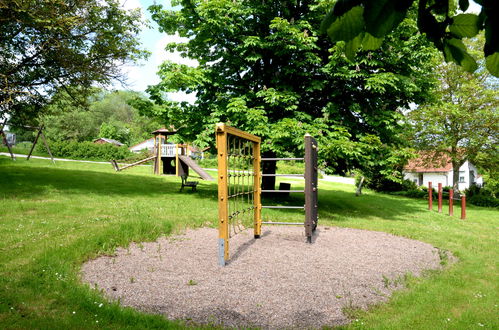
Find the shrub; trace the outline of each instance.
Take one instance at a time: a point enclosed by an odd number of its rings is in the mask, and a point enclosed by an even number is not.
[[[470,204],[478,206],[491,207],[499,207],[499,199],[491,196],[478,194],[478,195],[471,196],[469,199],[467,196],[467,202]]]
[[[115,159],[119,160],[128,158],[134,155],[125,147],[119,147],[109,144],[96,144],[91,142],[61,141],[54,141],[48,143],[54,157],[76,159],[107,160]],[[41,144],[37,144],[37,150],[43,151],[45,147]]]
[[[218,161],[216,155],[214,156],[208,156],[201,160],[198,160],[198,164],[203,167],[208,168],[217,168],[218,166]]]
[[[364,186],[373,190],[380,192],[388,192],[405,191],[403,183],[396,182],[391,180],[380,174],[372,177],[365,176]],[[356,185],[357,187],[360,181],[360,176],[356,176]]]
[[[425,198],[429,195],[428,194],[427,190],[417,189],[413,189],[406,191],[406,192],[405,196],[413,198]]]
[[[484,187],[481,187],[476,185],[472,185],[465,191],[467,202],[471,204],[479,206],[492,207],[499,207],[499,199],[494,196],[492,191]]]

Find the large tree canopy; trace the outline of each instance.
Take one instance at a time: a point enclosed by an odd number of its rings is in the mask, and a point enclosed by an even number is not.
[[[124,11],[115,0],[0,0],[0,120],[8,115],[15,120],[24,120],[35,117],[49,97],[61,87],[76,85],[80,88],[90,87],[93,83],[106,84],[112,80],[120,78],[119,66],[128,61],[136,59],[145,55],[139,48],[137,36],[142,25],[139,11]]]
[[[160,68],[161,83],[148,89],[153,99],[164,106],[161,115],[168,124],[173,124],[186,139],[201,144],[212,144],[214,124],[222,121],[263,137],[263,149],[279,155],[302,154],[303,134],[308,132],[319,139],[322,159],[339,171],[364,165],[366,157],[373,152],[373,146],[388,148],[397,143],[401,108],[407,108],[410,102],[423,103],[433,85],[432,66],[434,50],[426,39],[416,34],[417,29],[413,20],[407,19],[397,29],[394,37],[388,37],[380,48],[373,50],[368,48],[358,54],[352,64],[343,56],[344,43],[333,45],[328,38],[319,34],[318,28],[331,1],[249,1],[218,0],[214,1],[178,1],[182,8],[178,11],[163,10],[160,5],[149,7],[163,32],[187,37],[184,43],[173,43],[166,46],[200,62],[196,68],[166,61]],[[173,91],[196,92],[196,104],[178,103],[165,100],[164,93]]]
[[[469,8],[469,0],[337,0],[322,24],[322,31],[330,36],[333,41],[343,41],[347,42],[346,53],[351,59],[357,49],[362,46],[375,47],[383,38],[397,27],[408,14],[413,3],[417,2],[418,12],[418,27],[420,32],[425,34],[444,55],[446,60],[454,62],[470,72],[477,70],[477,64],[475,60],[467,51],[462,39],[476,36],[481,30],[485,30],[486,41],[483,50],[486,60],[487,69],[495,76],[499,78],[499,21],[497,17],[499,10],[499,0],[473,0],[481,6],[481,11],[479,15],[462,13],[456,14],[458,6],[463,12]]]

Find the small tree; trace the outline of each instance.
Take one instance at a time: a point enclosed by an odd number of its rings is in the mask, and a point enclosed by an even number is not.
[[[137,35],[140,31],[142,23],[139,11],[128,11],[121,9],[117,0],[9,0],[0,2],[0,120],[10,116],[11,120],[24,122],[37,117],[43,107],[58,90],[70,86],[78,86],[82,91],[96,84],[106,85],[113,80],[122,78],[119,65],[145,56],[145,52],[140,50]]]
[[[463,68],[452,63],[445,63],[438,67],[440,86],[437,96],[438,102],[421,106],[409,113],[409,118],[414,127],[412,138],[416,146],[424,150],[431,150],[436,159],[443,154],[448,155],[452,163],[454,188],[457,192],[458,187],[459,169],[466,160],[477,161],[485,168],[493,166],[494,162],[484,162],[483,158],[497,159],[497,146],[499,142],[499,95],[496,82],[486,71],[480,70],[475,73],[464,72]]]

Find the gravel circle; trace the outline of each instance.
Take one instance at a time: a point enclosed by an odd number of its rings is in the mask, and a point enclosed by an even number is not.
[[[409,273],[418,277],[424,269],[440,269],[439,251],[429,244],[380,232],[334,227],[318,227],[312,244],[305,243],[304,228],[269,226],[262,229],[262,239],[254,240],[252,230],[244,230],[230,239],[231,261],[226,267],[219,266],[217,252],[218,230],[210,228],[187,230],[183,235],[164,237],[150,243],[131,244],[129,248],[119,248],[114,256],[103,256],[85,263],[82,268],[82,281],[102,290],[106,296],[113,300],[119,299],[122,305],[136,308],[142,311],[162,314],[169,319],[181,319],[193,324],[208,324],[229,327],[296,328],[315,328],[345,324],[350,321],[341,310],[348,307],[363,308],[387,300],[392,291],[402,286],[404,276]]]

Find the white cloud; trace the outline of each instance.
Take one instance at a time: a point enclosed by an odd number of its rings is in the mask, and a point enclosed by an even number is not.
[[[141,4],[140,1],[141,0],[120,0],[120,3],[121,7],[127,10],[129,10],[139,8],[142,10],[143,9]]]
[[[188,41],[189,38],[181,37],[177,34],[173,35],[166,35],[161,38],[155,45],[153,52],[153,60],[155,65],[158,66],[164,62],[165,60],[169,60],[175,63],[188,65],[194,67],[198,66],[198,61],[191,59],[182,57],[179,52],[170,52],[165,50],[165,48],[168,43],[175,42],[179,43]]]
[[[165,48],[168,43],[175,42],[179,43],[188,41],[189,38],[181,37],[177,34],[173,35],[166,35],[161,38],[155,45],[153,52],[151,60],[155,68],[158,68],[165,60],[169,60],[175,63],[189,65],[187,66],[196,67],[199,63],[195,60],[191,59],[182,57],[179,52],[170,52],[165,50]],[[192,104],[196,101],[195,93],[188,94],[183,92],[179,92],[175,93],[167,93],[170,100],[181,102],[186,101]]]
[[[186,94],[188,93],[182,92],[178,92],[174,93],[167,93],[168,95],[169,100],[174,101],[182,102],[185,101],[191,104],[194,104],[196,100],[196,93]]]
[[[185,42],[189,39],[181,37],[177,34],[173,35],[165,35],[161,34],[156,30],[145,29],[140,35],[144,47],[151,52],[151,56],[144,62],[140,64],[134,64],[126,65],[122,67],[123,72],[126,78],[127,87],[133,90],[144,91],[150,85],[158,84],[161,81],[157,75],[158,68],[165,60],[169,60],[175,63],[183,64],[194,67],[198,66],[198,61],[182,57],[179,52],[171,52],[164,50],[167,44],[173,42]],[[186,101],[190,103],[194,103],[196,99],[195,93],[187,94],[182,91],[177,93],[168,93],[169,100],[178,101]],[[144,8],[141,4],[140,0],[120,0],[120,4],[123,8],[129,10],[139,7],[144,15]],[[117,81],[112,87],[118,89],[123,87]]]

